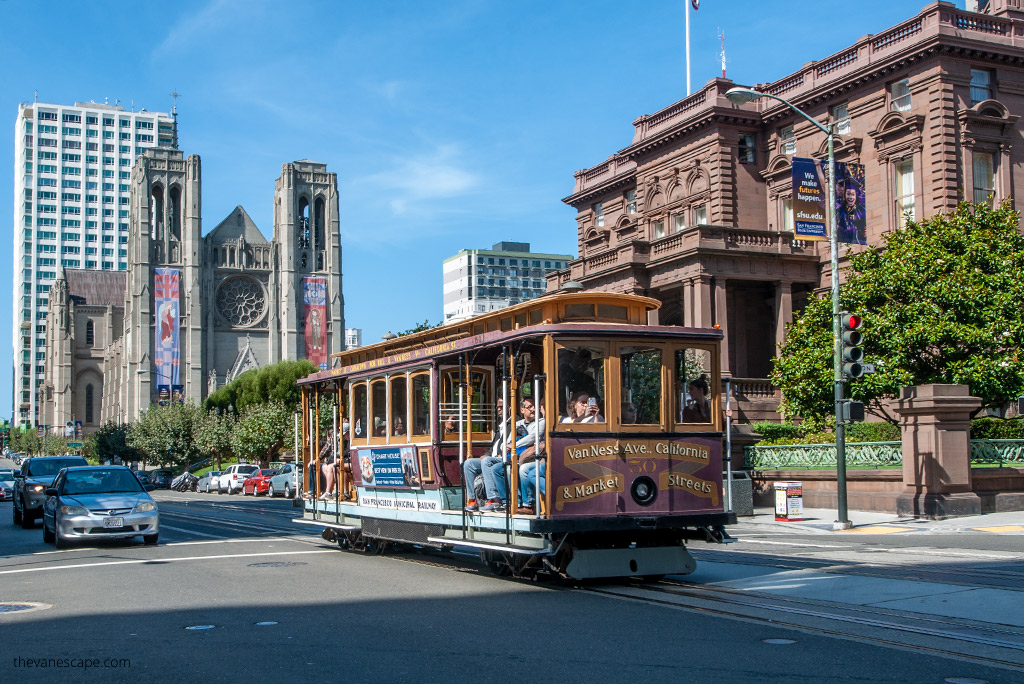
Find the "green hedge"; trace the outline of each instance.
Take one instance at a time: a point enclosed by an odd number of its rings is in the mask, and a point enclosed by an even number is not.
[[[1024,439],[1024,417],[1017,417],[1006,419],[985,417],[972,420],[970,428],[972,439],[1012,439],[1019,440]]]
[[[835,442],[834,432],[809,429],[802,426],[788,423],[774,423],[765,421],[752,424],[753,430],[763,436],[756,446],[766,446],[796,444],[822,444]],[[848,425],[846,431],[846,441],[852,443],[897,441],[901,440],[900,427],[887,422],[865,422]]]

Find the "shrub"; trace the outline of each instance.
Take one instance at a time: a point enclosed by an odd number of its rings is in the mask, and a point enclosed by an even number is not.
[[[901,441],[901,430],[899,426],[888,422],[859,422],[848,425],[846,429],[846,442],[876,442]]]
[[[754,431],[762,436],[761,445],[768,442],[779,443],[777,440],[799,438],[803,436],[804,431],[800,426],[789,423],[775,423],[767,421],[763,421],[755,423],[751,426]]]
[[[970,436],[974,439],[1024,439],[1024,417],[1017,417],[1006,419],[985,417],[972,420],[970,427]]]

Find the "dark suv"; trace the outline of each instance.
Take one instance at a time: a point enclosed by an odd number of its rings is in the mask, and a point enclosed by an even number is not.
[[[150,484],[153,484],[156,488],[165,489],[170,489],[174,478],[173,471],[168,469],[159,469],[157,470],[149,471]]]
[[[88,465],[86,458],[79,456],[61,456],[49,457],[44,456],[28,458],[22,461],[20,470],[15,472],[15,482],[13,498],[13,522],[27,529],[32,527],[36,519],[42,517],[42,507],[45,500],[45,490],[51,486],[57,474],[66,467]]]

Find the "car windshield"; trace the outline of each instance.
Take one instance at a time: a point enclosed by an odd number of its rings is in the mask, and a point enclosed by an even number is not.
[[[136,493],[144,491],[135,477],[127,470],[112,470],[103,470],[73,471],[68,472],[64,486],[63,493],[67,495],[74,495],[108,493]]]
[[[14,477],[12,473],[0,473],[0,482],[14,482]]]
[[[272,469],[265,469],[259,471],[259,475],[266,477],[269,477],[277,474],[277,471]]]
[[[51,458],[39,460],[33,460],[29,462],[27,475],[34,477],[39,476],[55,476],[62,469],[66,467],[75,466],[86,465],[85,460],[80,458],[69,459]]]
[[[237,469],[239,473],[252,473],[257,470],[257,466],[241,466]]]

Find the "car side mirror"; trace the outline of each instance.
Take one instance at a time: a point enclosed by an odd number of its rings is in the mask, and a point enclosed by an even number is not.
[[[56,496],[59,494],[59,490],[56,488],[52,488],[52,487],[44,490],[44,494],[47,496]]]
[[[144,488],[147,492],[152,491],[157,488],[152,484],[146,484],[145,483]]]

